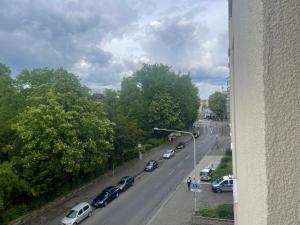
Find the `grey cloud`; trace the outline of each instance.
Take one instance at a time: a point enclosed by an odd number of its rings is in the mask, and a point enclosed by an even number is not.
[[[146,38],[143,43],[143,46],[156,60],[173,65],[180,65],[184,64],[190,57],[189,55],[196,50],[200,48],[201,41],[203,41],[209,32],[208,28],[199,23],[195,23],[194,21],[187,20],[184,18],[174,17],[172,18],[164,18],[156,25],[149,26],[147,31]]]
[[[104,68],[110,65],[112,54],[100,48],[102,42],[113,37],[121,37],[137,18],[137,13],[132,5],[134,5],[135,0],[129,1],[117,0],[113,1],[107,0],[89,0],[85,1],[73,0],[64,1],[58,0],[53,0],[49,1],[43,0],[0,0],[0,60],[12,67],[15,72],[25,68],[30,69],[34,67],[63,67],[70,70],[79,60],[84,59],[94,65],[91,67],[104,72],[108,69]]]

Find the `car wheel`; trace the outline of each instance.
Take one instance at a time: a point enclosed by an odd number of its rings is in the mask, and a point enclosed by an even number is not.
[[[216,189],[217,194],[218,193],[221,193],[222,192],[221,189],[217,188],[219,189]]]
[[[76,222],[74,223],[73,224],[73,225],[77,225],[79,223]]]
[[[92,215],[92,211],[90,211],[88,215],[88,217],[91,217]]]
[[[107,206],[107,201],[105,201],[104,204],[104,206]]]

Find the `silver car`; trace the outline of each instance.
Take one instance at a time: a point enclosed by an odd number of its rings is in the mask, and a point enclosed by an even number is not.
[[[92,214],[92,208],[88,203],[84,202],[73,207],[68,213],[61,221],[61,225],[76,225],[86,218],[91,216]]]
[[[168,159],[169,159],[175,155],[175,154],[174,150],[170,149],[172,150],[168,150],[163,154],[163,158]]]

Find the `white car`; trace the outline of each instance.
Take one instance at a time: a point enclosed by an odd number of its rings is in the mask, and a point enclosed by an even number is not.
[[[175,155],[175,154],[174,150],[170,149],[172,150],[168,150],[163,154],[163,158],[168,159],[169,159]]]
[[[92,208],[88,203],[84,202],[73,207],[68,213],[61,221],[61,225],[76,225],[86,218],[91,216],[92,214]]]

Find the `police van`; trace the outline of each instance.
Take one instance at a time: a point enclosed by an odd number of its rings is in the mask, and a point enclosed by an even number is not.
[[[216,180],[211,183],[211,187],[214,192],[218,192],[218,193],[222,192],[226,192],[228,191],[232,192],[233,190],[233,176],[231,175],[227,175],[222,177],[217,180]]]

